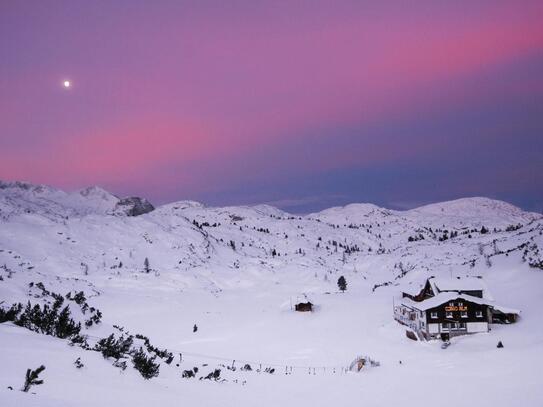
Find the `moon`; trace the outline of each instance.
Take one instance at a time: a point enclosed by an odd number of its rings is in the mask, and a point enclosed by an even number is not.
[[[63,84],[64,88],[68,89],[69,88],[71,87],[71,82],[68,80],[64,80]]]

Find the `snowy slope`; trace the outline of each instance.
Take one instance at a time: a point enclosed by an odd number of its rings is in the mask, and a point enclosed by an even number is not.
[[[506,202],[480,197],[465,198],[447,202],[432,204],[421,207],[408,211],[406,215],[410,218],[423,218],[428,222],[438,225],[446,225],[459,226],[463,225],[471,227],[485,224],[504,228],[512,224],[525,224],[537,219],[541,219],[541,214],[526,212]]]
[[[0,305],[39,300],[28,284],[42,282],[47,289],[59,293],[85,291],[90,304],[103,311],[103,322],[84,331],[95,339],[115,331],[114,324],[148,336],[161,347],[186,354],[179,367],[162,363],[160,377],[145,382],[132,368],[121,372],[98,354],[67,346],[65,341],[31,332],[7,323],[0,325],[0,357],[8,367],[0,370],[0,405],[19,405],[114,405],[120,401],[140,406],[157,399],[165,405],[176,405],[178,400],[207,405],[224,405],[227,399],[238,405],[326,405],[366,400],[372,405],[388,405],[408,397],[415,405],[433,396],[445,405],[458,405],[458,400],[441,397],[450,382],[464,376],[463,395],[479,405],[509,405],[515,399],[530,407],[543,403],[543,394],[533,372],[543,361],[543,319],[536,310],[543,305],[542,282],[543,215],[523,211],[506,203],[483,198],[469,198],[396,212],[369,204],[353,204],[303,216],[289,214],[267,205],[215,208],[187,200],[168,204],[138,216],[125,216],[116,210],[121,199],[97,187],[69,193],[47,187],[21,183],[0,183]],[[445,277],[482,274],[497,302],[523,310],[519,324],[496,327],[490,334],[460,339],[445,352],[437,343],[418,344],[405,339],[404,330],[392,320],[392,297],[403,288],[416,286],[430,275]],[[181,370],[197,365],[208,370],[221,364],[230,365],[232,360],[276,366],[275,374],[221,370],[227,379],[223,384],[181,379]],[[36,395],[6,390],[7,386],[19,387],[25,370],[46,363],[45,384],[35,388]],[[381,362],[381,366],[362,374],[340,374],[357,354],[368,354]],[[312,315],[291,312],[291,299],[307,294],[318,307]],[[347,293],[337,293],[336,280],[342,274],[348,281]],[[83,370],[75,370],[72,362],[79,356],[88,362]],[[420,381],[436,381],[434,388],[420,392]],[[498,339],[505,343],[505,349],[495,350]],[[285,375],[285,366],[294,366],[293,374]],[[146,258],[151,272],[144,272]],[[481,388],[491,389],[490,394],[480,392]],[[73,391],[60,391],[67,384]]]

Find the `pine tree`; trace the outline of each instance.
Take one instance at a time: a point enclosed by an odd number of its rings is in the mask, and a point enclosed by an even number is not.
[[[54,335],[55,321],[57,321],[58,315],[58,308],[54,307],[53,308],[49,310],[47,304],[44,305],[43,318],[43,325],[42,329],[44,330],[47,335]]]
[[[150,266],[149,259],[146,257],[144,261],[144,270],[147,274],[148,273],[151,271]]]
[[[71,317],[70,310],[67,305],[60,313],[57,321],[55,326],[56,336],[60,338],[66,338],[79,333],[81,329],[81,324],[74,321]]]
[[[25,382],[22,391],[24,392],[28,392],[33,385],[39,385],[43,383],[43,380],[38,380],[38,376],[44,369],[45,371],[45,367],[46,366],[42,365],[35,370],[27,369],[26,375],[25,378]]]
[[[31,329],[36,331],[36,333],[41,326],[42,328],[42,313],[39,304],[35,304],[31,309],[29,316],[29,321],[31,325]]]
[[[347,284],[346,280],[344,276],[340,276],[337,282],[338,287],[343,293],[347,288]]]
[[[159,364],[155,362],[156,356],[152,357],[148,357],[145,353],[141,347],[133,356],[132,360],[135,369],[139,371],[142,376],[146,379],[150,379],[159,375]]]
[[[15,322],[17,320],[18,314],[21,312],[22,308],[22,304],[20,303],[16,303],[18,304],[13,304],[10,309],[6,310],[2,308],[0,308],[0,323],[6,322],[7,321],[11,321]]]

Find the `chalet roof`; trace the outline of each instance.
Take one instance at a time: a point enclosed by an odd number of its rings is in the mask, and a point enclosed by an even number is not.
[[[405,287],[404,287],[402,291],[407,294],[414,296],[419,294],[424,287],[425,286],[420,284],[414,283],[413,283],[409,285]]]
[[[425,311],[429,309],[434,308],[450,301],[454,301],[459,299],[482,305],[487,305],[501,312],[505,313],[520,314],[521,311],[516,309],[502,306],[494,303],[494,301],[487,298],[480,298],[465,294],[459,294],[456,292],[442,292],[435,296],[420,302],[416,302],[408,298],[402,298],[401,301],[404,305],[421,311]]]
[[[491,300],[493,299],[485,283],[481,278],[473,277],[466,277],[462,278],[430,278],[429,281],[435,293],[457,291],[455,292],[464,291],[482,291],[485,299]]]
[[[459,294],[456,292],[444,292],[423,301],[419,302],[412,301],[408,298],[403,299],[402,302],[409,307],[417,309],[421,311],[425,311],[429,309],[434,308],[444,303],[461,298],[462,299],[473,302],[479,304],[488,304],[488,301],[479,298],[464,294]]]
[[[512,308],[499,305],[495,304],[491,304],[494,309],[495,310],[501,312],[505,314],[517,314],[517,315],[521,313],[521,311],[517,309]]]
[[[483,298],[492,299],[487,286],[481,278],[474,277],[442,278],[431,277],[421,282],[413,282],[403,288],[403,292],[413,296],[419,294],[427,282],[429,282],[434,293],[437,294],[441,292],[448,292],[452,291],[457,292],[464,291],[483,291]]]
[[[483,281],[479,278],[468,277],[464,278],[430,278],[429,280],[433,287],[437,287],[438,291],[463,291],[482,290],[486,290],[487,288]]]

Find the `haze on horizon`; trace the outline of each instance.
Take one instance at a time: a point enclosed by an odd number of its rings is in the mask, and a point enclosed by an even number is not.
[[[543,2],[539,1],[418,2],[410,5],[401,2],[329,1],[275,2],[164,1],[115,1],[3,2],[0,10],[0,179],[42,183],[69,190],[96,184],[116,194],[144,196],[156,204],[189,198],[212,205],[270,203],[291,212],[306,212],[353,202],[369,202],[394,209],[406,209],[427,203],[467,196],[485,196],[504,200],[527,209],[543,213]]]

